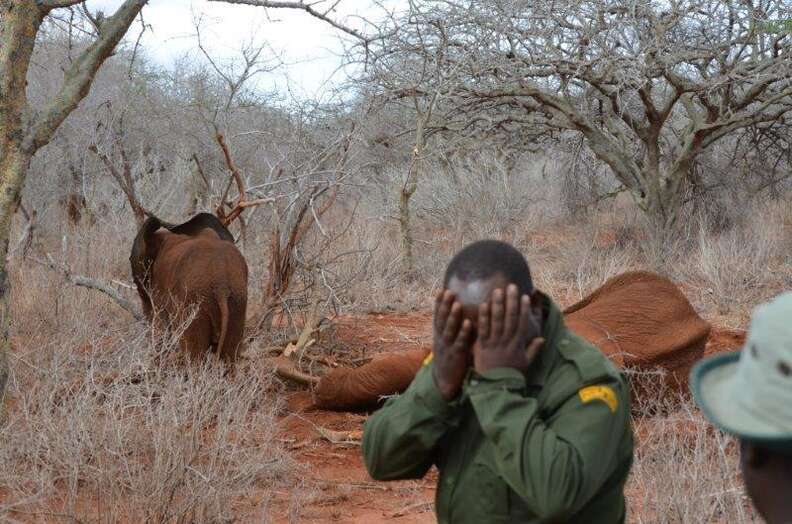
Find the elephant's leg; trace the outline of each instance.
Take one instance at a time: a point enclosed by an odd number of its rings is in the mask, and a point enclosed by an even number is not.
[[[204,359],[209,351],[212,341],[212,322],[206,315],[200,312],[185,330],[181,338],[181,345],[184,352],[192,359],[196,361]]]

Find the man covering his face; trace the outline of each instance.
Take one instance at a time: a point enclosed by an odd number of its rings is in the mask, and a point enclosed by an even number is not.
[[[756,308],[753,314],[745,347],[741,352],[711,357],[700,362],[691,372],[691,383],[696,401],[711,422],[740,440],[741,468],[747,491],[760,514],[770,524],[792,524],[792,292],[787,292]]]
[[[600,351],[566,329],[560,310],[550,298],[534,288],[527,262],[520,252],[502,241],[481,241],[468,245],[453,258],[445,271],[444,286],[435,301],[433,350],[409,388],[370,417],[364,427],[363,452],[366,466],[373,479],[388,480],[422,478],[433,464],[440,472],[436,497],[436,516],[441,523],[538,522],[620,523],[625,521],[624,485],[632,462],[633,446],[628,387],[620,373]]]

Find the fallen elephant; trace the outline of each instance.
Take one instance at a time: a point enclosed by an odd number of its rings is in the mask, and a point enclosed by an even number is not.
[[[676,391],[686,391],[688,372],[693,364],[702,357],[711,326],[699,316],[679,288],[669,279],[650,272],[634,271],[611,278],[584,299],[564,310],[565,319],[570,329],[598,347],[623,369],[632,370],[633,393],[639,403],[650,390],[654,392],[663,387]],[[431,348],[425,347],[410,352],[382,354],[367,364],[356,368],[338,368],[332,370],[318,380],[314,389],[314,403],[318,408],[338,410],[358,410],[376,406],[383,397],[405,391]],[[660,370],[660,382],[656,377]]]

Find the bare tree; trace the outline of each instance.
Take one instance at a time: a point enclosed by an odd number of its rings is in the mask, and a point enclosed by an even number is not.
[[[438,107],[442,102],[448,88],[446,80],[453,75],[446,60],[448,43],[443,34],[427,35],[423,30],[401,32],[395,31],[387,38],[380,38],[377,42],[374,56],[369,56],[368,45],[359,59],[367,69],[367,78],[371,91],[367,96],[379,100],[380,105],[396,104],[413,117],[407,120],[413,123],[404,133],[411,133],[414,137],[411,157],[399,195],[398,203],[402,268],[407,275],[414,271],[414,237],[411,225],[410,200],[415,193],[420,179],[424,177],[430,153],[429,141],[438,128],[435,122],[449,123],[445,115],[437,119]],[[434,47],[434,53],[416,56],[408,51],[409,46]],[[433,40],[432,44],[424,41],[427,36]]]
[[[151,212],[144,207],[139,197],[132,165],[124,141],[124,110],[117,118],[112,118],[106,126],[99,122],[97,130],[105,129],[109,135],[107,150],[101,150],[96,140],[89,144],[88,150],[96,155],[123,192],[132,211],[139,228],[148,216],[152,216]],[[110,109],[112,105],[109,101],[105,104]]]
[[[555,0],[528,2],[513,0],[497,1],[411,0],[407,9],[391,18],[381,30],[382,38],[367,45],[367,56],[387,56],[387,47],[411,34],[412,47],[399,46],[415,55],[411,62],[420,63],[424,57],[435,57],[441,48],[456,75],[446,81],[454,87],[445,94],[448,104],[464,112],[468,126],[484,120],[494,131],[526,126],[581,134],[592,152],[609,167],[622,186],[663,231],[673,229],[691,181],[697,156],[725,137],[742,128],[779,121],[792,109],[792,36],[770,22],[791,18],[792,5],[782,0],[764,0],[749,3],[732,0],[689,0],[665,3]],[[423,96],[429,101],[434,93],[425,90]]]
[[[10,286],[5,261],[8,253],[12,219],[33,155],[50,140],[60,125],[86,95],[99,68],[116,47],[148,0],[125,0],[112,16],[94,17],[82,6],[92,25],[95,34],[89,45],[75,57],[66,71],[59,93],[42,107],[31,107],[28,103],[26,92],[28,70],[36,39],[45,18],[55,9],[73,7],[84,3],[79,0],[0,0],[0,265],[0,370],[0,398],[4,391],[7,374],[7,354],[10,342],[10,310],[9,306]]]

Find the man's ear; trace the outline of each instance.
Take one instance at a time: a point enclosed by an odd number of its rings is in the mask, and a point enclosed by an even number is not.
[[[740,459],[744,467],[751,469],[758,469],[762,467],[766,459],[766,451],[761,448],[757,447],[746,441],[742,440],[740,443],[740,449],[741,455]]]

